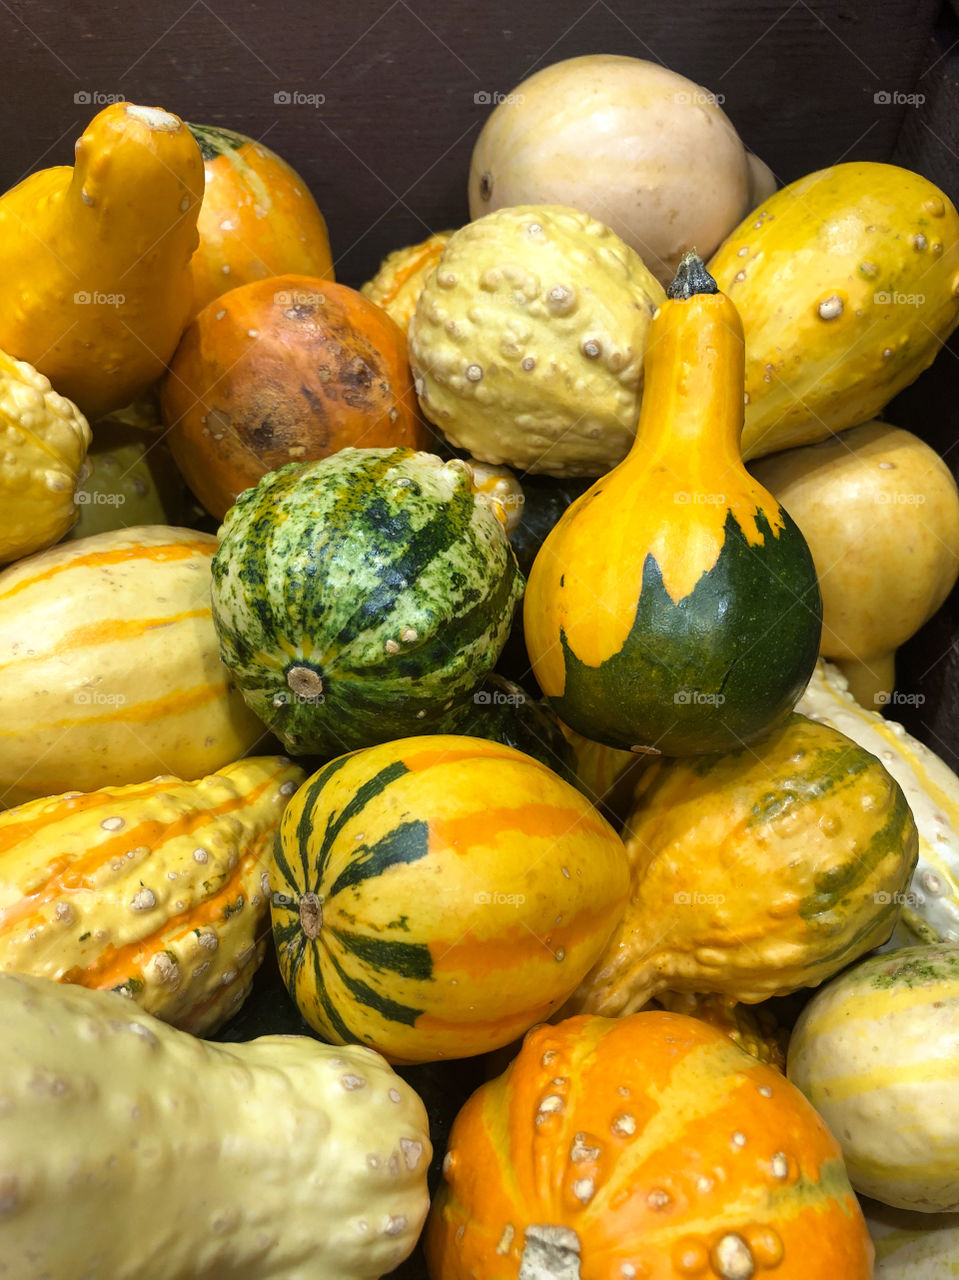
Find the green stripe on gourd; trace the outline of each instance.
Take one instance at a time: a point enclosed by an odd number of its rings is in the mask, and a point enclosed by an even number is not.
[[[346,450],[315,464],[288,464],[242,495],[226,517],[213,567],[213,609],[223,658],[250,707],[296,753],[331,755],[418,732],[451,728],[468,711],[471,690],[492,669],[506,640],[523,582],[504,531],[486,498],[475,494],[464,464],[405,449]]]

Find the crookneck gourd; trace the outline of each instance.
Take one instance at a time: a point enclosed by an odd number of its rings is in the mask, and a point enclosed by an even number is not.
[[[627,458],[568,508],[544,543],[530,574],[524,617],[527,646],[536,677],[563,721],[589,738],[614,746],[679,755],[721,751],[758,737],[793,707],[815,665],[821,629],[821,601],[812,558],[801,532],[775,499],[745,471],[738,446],[743,419],[744,341],[739,316],[694,255],[687,255],[666,300],[655,314],[648,337],[644,392],[636,440]]]
[[[821,982],[890,936],[917,860],[917,830],[902,790],[874,756],[834,729],[794,715],[785,725],[754,745],[704,759],[656,760],[643,772],[623,835],[631,865],[631,886],[625,914],[597,964],[566,1009],[612,1016],[633,1012],[663,991],[714,993],[751,1004]]]

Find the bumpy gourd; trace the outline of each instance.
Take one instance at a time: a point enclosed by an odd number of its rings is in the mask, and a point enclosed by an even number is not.
[[[851,1182],[856,1190],[895,1207],[931,1212],[959,1210],[959,1096],[955,1084],[959,1067],[959,945],[942,943],[903,949],[892,954],[870,957],[825,986],[802,1011],[790,1041],[787,1070],[790,1079],[806,1094],[840,1142]]]
[[[435,233],[422,242],[393,251],[382,262],[375,276],[361,287],[361,293],[384,309],[406,334],[420,295],[428,277],[435,267],[454,231]]]
[[[544,205],[508,208],[478,219],[453,234],[423,289],[409,327],[410,357],[422,409],[452,443],[484,461],[557,476],[600,475],[622,459],[632,442],[643,380],[643,353],[652,314],[665,295],[640,258],[607,227],[575,209]]]
[[[190,258],[198,242],[196,225],[204,183],[201,155],[187,127],[175,114],[120,101],[99,112],[76,144],[76,164],[37,171],[0,198],[0,348],[33,364],[91,419],[131,402],[160,376],[173,353],[188,317],[191,301]]]
[[[283,810],[305,775],[283,757],[245,759],[195,783],[162,776],[150,782],[37,800],[0,814],[0,969],[96,988],[122,991],[155,1016],[198,1035],[215,1031],[243,1002],[262,957],[269,897],[268,856]]]
[[[839,1146],[813,1108],[780,1073],[750,1058],[720,1031],[692,1018],[665,1012],[647,1012],[620,1019],[575,1018],[531,1031],[508,1071],[475,1091],[455,1120],[426,1231],[427,1259],[432,1280],[690,1280],[872,1280],[872,1245],[845,1172]]]
[[[820,637],[820,599],[813,562],[801,532],[780,504],[745,471],[738,446],[742,424],[743,340],[736,309],[705,272],[699,259],[689,255],[651,325],[646,358],[646,381],[636,440],[628,457],[567,509],[543,544],[531,571],[524,609],[526,645],[537,680],[563,722],[586,737],[616,747],[678,755],[723,751],[756,738],[791,710],[815,666]]]
[[[185,485],[164,440],[157,440],[153,432],[130,424],[114,416],[107,416],[93,425],[94,441],[87,454],[88,471],[76,493],[78,519],[66,536],[72,539],[87,537],[111,530],[150,524],[177,525],[186,518],[187,498]]]
[[[84,462],[91,437],[89,425],[76,406],[52,388],[48,379],[25,361],[15,360],[0,350],[0,502],[4,514],[0,527],[0,564],[26,556],[58,540],[78,518],[73,492],[85,474]]]
[[[748,458],[815,441],[869,419],[930,364],[959,319],[959,215],[946,194],[921,175],[893,165],[858,160],[817,171],[774,193],[730,234],[708,264],[711,273],[739,310],[746,336],[746,408],[742,453]]]
[[[293,272],[333,281],[333,267],[326,223],[305,182],[286,161],[261,142],[221,126],[188,124],[203,158],[204,179],[203,196],[197,223],[199,243],[190,261],[193,289],[192,318],[213,299],[247,282]]]
[[[466,464],[404,449],[349,449],[314,464],[283,466],[242,495],[226,517],[213,567],[213,608],[222,656],[250,707],[293,752],[328,756],[440,726],[449,727],[466,714],[473,689],[494,665],[505,642],[523,584],[502,525],[486,497],[474,491]]]
[[[917,436],[883,422],[870,422],[816,444],[777,453],[756,462],[750,470],[792,514],[807,540],[818,572],[823,601],[822,655],[839,662],[860,703],[877,709],[887,703],[895,684],[894,651],[908,640],[943,603],[959,576],[959,492],[946,462]]]
[[[189,529],[148,526],[107,532],[61,545],[18,562],[0,574],[0,807],[76,789],[84,791],[147,780],[162,772],[189,779],[208,775],[248,753],[263,735],[263,725],[245,706],[220,660],[210,604],[210,564],[218,543],[212,536]]]
[[[850,694],[845,678],[834,665],[820,661],[796,709],[805,716],[836,729],[878,758],[902,789],[915,820],[918,834],[918,860],[910,885],[900,897],[902,910],[889,946],[910,946],[920,942],[959,942],[959,777],[927,746],[910,735],[901,724],[860,706]]]
[[[426,1112],[418,1096],[378,1055],[364,1048],[332,1048],[299,1036],[266,1036],[247,1044],[211,1044],[166,1026],[115,994],[64,986],[33,977],[0,974],[0,1067],[4,1104],[0,1111],[0,1258],[10,1277],[76,1280],[80,1275],[123,1280],[193,1280],[198,1276],[252,1280],[375,1280],[398,1266],[412,1250],[428,1208],[426,1173],[431,1153]]]
[[[273,925],[281,972],[304,1017],[325,1039],[368,1043],[394,1061],[417,1062],[472,1056],[507,1045],[558,1009],[602,950],[622,911],[629,875],[621,840],[584,797],[538,761],[494,741],[438,734],[401,740],[338,758],[313,775],[290,802],[276,842],[273,876]]]
[[[835,730],[794,715],[785,726],[752,746],[702,760],[655,760],[640,777],[634,809],[623,830],[633,878],[626,910],[605,951],[568,1006],[570,1010],[611,1016],[635,1011],[662,990],[720,994],[749,1004],[819,983],[889,937],[916,863],[917,832],[903,792],[877,759]]]

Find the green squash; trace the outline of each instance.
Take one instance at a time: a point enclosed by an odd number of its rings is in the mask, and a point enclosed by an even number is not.
[[[591,486],[591,480],[571,478],[562,479],[526,473],[517,478],[524,494],[518,526],[510,533],[510,541],[522,572],[528,576],[536,556],[546,538],[567,508]]]
[[[317,463],[285,465],[242,494],[220,528],[221,544],[213,563],[213,611],[223,659],[249,706],[293,753],[329,756],[441,727],[448,731],[469,712],[472,690],[493,667],[505,642],[524,583],[502,526],[485,497],[476,494],[464,463],[401,449],[346,449]]]
[[[494,671],[473,693],[471,708],[455,730],[460,734],[493,740],[514,748],[540,761],[568,782],[578,786],[573,749],[563,732],[559,721],[549,705],[532,697],[521,685]]]

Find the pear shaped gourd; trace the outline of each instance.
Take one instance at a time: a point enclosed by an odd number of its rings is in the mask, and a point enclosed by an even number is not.
[[[739,443],[743,423],[744,343],[739,315],[692,253],[685,260],[650,326],[645,363],[645,389],[635,443],[625,460],[568,508],[545,542],[530,572],[524,616],[527,646],[535,675],[562,720],[587,737],[613,746],[678,755],[721,752],[758,737],[793,707],[815,667],[821,629],[821,600],[812,558],[801,532],[775,499],[744,470]]]

